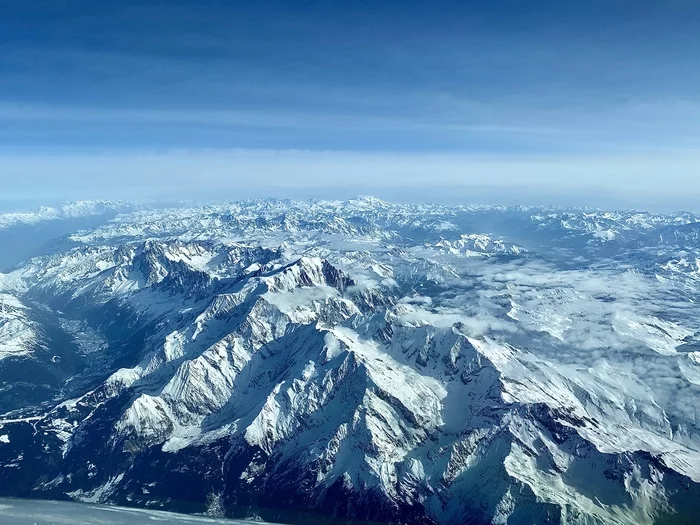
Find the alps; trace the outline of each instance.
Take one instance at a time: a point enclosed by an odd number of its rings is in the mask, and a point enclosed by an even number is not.
[[[0,272],[0,496],[71,500],[244,518],[252,515],[283,523],[377,522],[431,524],[691,524],[700,513],[700,220],[696,215],[519,207],[402,205],[362,196],[348,201],[263,200],[164,208],[111,203],[67,206],[49,216],[62,229],[49,244]],[[0,221],[5,232],[43,221],[44,209],[37,218],[27,213]],[[72,228],[73,211],[87,207],[91,223]]]

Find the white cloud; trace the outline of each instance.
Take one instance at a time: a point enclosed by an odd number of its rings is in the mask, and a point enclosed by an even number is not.
[[[441,187],[465,189],[465,200],[469,189],[493,188],[497,200],[499,187],[506,200],[512,200],[519,191],[550,195],[588,192],[592,199],[618,199],[621,206],[639,206],[648,201],[688,203],[700,196],[700,184],[696,176],[696,168],[700,163],[700,153],[642,155],[638,156],[546,157],[481,156],[458,154],[361,153],[334,151],[252,150],[179,150],[164,152],[108,152],[91,154],[19,153],[0,153],[0,180],[5,198],[17,197],[80,198],[100,197],[127,198],[208,198],[213,196],[229,198],[276,192],[278,196],[301,189],[313,196],[315,188],[331,188],[380,193],[400,186],[406,191],[428,189],[433,196]]]

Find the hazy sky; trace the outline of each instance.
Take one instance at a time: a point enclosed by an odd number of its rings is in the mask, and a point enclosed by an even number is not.
[[[234,197],[269,192],[311,196],[327,191],[382,194],[398,189],[437,196],[488,188],[493,200],[571,195],[590,196],[594,205],[605,197],[625,205],[647,205],[656,199],[687,208],[700,198],[700,2],[694,1],[401,1],[139,1],[32,0],[0,2],[0,193],[4,199],[112,197]]]

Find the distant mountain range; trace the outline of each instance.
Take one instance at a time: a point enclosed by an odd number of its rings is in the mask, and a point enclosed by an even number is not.
[[[88,202],[32,213],[0,215],[0,237],[7,260],[0,278],[0,496],[64,499],[243,517],[298,523],[365,521],[424,524],[691,524],[700,512],[700,217],[689,213],[665,214],[515,207],[402,205],[362,196],[348,201],[259,200],[191,207],[152,208],[121,203]],[[51,225],[39,244],[31,230]]]

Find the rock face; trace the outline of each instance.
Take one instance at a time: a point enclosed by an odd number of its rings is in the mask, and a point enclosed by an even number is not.
[[[342,520],[437,524],[612,524],[691,523],[700,512],[700,402],[699,290],[700,224],[695,216],[518,208],[401,206],[368,197],[344,202],[256,201],[204,207],[130,211],[91,229],[71,233],[51,253],[30,259],[0,277],[0,495],[66,499],[217,513],[303,523]]]

